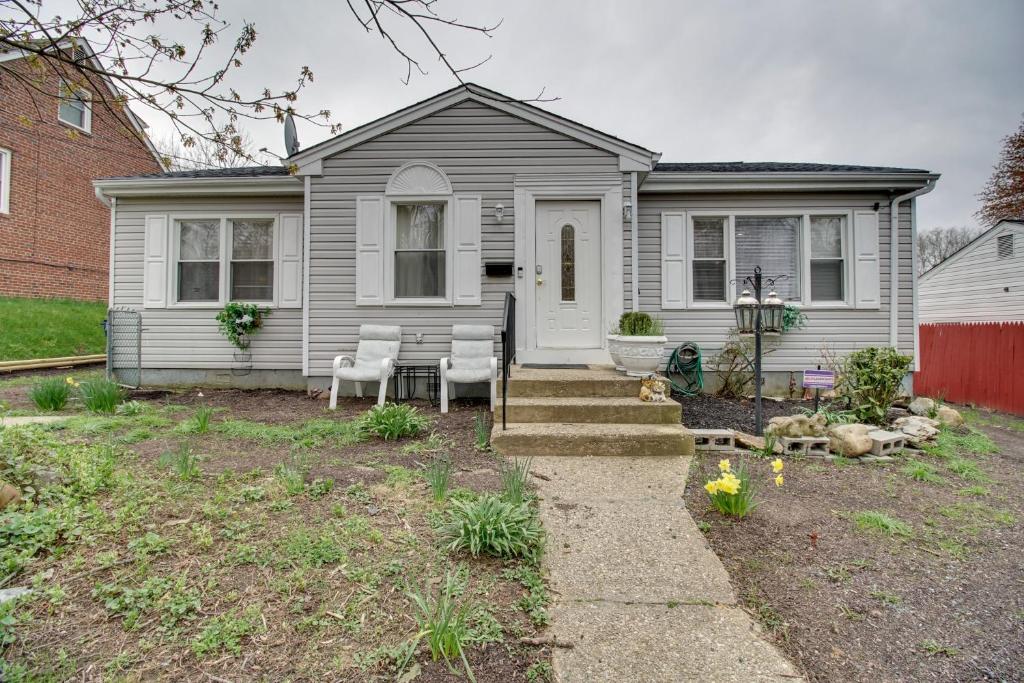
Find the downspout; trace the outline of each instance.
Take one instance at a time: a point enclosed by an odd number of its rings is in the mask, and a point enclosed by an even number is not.
[[[926,185],[913,191],[895,197],[891,200],[890,209],[890,313],[890,345],[898,350],[899,267],[899,205],[903,202],[931,192],[935,187],[935,180],[928,180]],[[914,235],[915,227],[912,219],[912,240],[917,236]]]
[[[304,186],[303,231],[303,255],[302,284],[303,289],[302,306],[302,371],[304,377],[309,377],[309,345],[310,341],[309,326],[310,259],[311,209],[311,177],[307,175],[303,178]]]
[[[639,211],[638,200],[638,173],[634,170],[631,174],[631,201],[632,205],[631,220],[631,297],[632,306],[631,310],[635,312],[639,310],[638,296],[639,284],[638,230],[638,215]]]
[[[114,301],[115,248],[116,216],[116,197],[109,197],[102,192],[99,188],[94,188],[94,192],[97,199],[106,207],[110,209],[109,247],[108,264],[108,307],[113,307]]]

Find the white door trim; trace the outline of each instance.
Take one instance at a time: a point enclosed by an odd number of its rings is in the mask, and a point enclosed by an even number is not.
[[[515,293],[517,300],[516,338],[517,360],[523,362],[611,363],[606,346],[606,334],[602,333],[602,349],[538,349],[536,342],[536,290],[535,278],[536,256],[536,201],[541,200],[596,200],[600,202],[601,257],[602,286],[601,329],[606,332],[623,311],[623,236],[622,203],[623,175],[619,173],[520,175],[515,178],[514,203],[515,255]]]

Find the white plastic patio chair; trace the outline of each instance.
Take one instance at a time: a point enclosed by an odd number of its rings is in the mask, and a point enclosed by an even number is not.
[[[360,325],[358,344],[355,357],[340,355],[333,360],[333,377],[329,408],[336,409],[338,389],[341,381],[353,381],[357,398],[363,396],[362,383],[376,381],[380,383],[378,405],[383,405],[385,401],[388,381],[393,374],[399,353],[401,338],[401,326],[368,325]]]
[[[441,413],[448,413],[449,384],[461,384],[490,382],[490,406],[492,413],[495,409],[498,368],[498,362],[494,352],[494,327],[490,325],[453,325],[452,330],[452,345],[451,356],[440,359],[440,377]]]

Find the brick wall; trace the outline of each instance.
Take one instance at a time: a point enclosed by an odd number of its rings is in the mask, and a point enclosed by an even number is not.
[[[79,132],[57,121],[57,100],[24,87],[11,76],[0,72],[0,147],[12,152],[10,178],[10,213],[0,213],[0,296],[63,297],[87,300],[106,300],[108,279],[110,211],[95,196],[91,181],[99,177],[158,172],[162,169],[144,144],[134,136],[124,115],[110,111],[94,95],[91,134]],[[41,82],[41,89],[57,94],[60,82],[54,73]],[[4,66],[39,80],[39,74],[27,74],[28,65],[23,61],[5,62]]]

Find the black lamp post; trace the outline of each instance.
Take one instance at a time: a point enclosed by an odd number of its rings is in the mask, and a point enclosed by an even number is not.
[[[753,334],[755,339],[754,360],[755,404],[755,434],[761,437],[763,433],[762,389],[762,334],[782,334],[784,311],[784,303],[777,295],[775,291],[770,291],[768,297],[761,301],[763,281],[767,283],[770,287],[774,287],[776,281],[785,277],[785,275],[772,278],[763,278],[761,268],[756,266],[753,275],[742,280],[753,288],[753,295],[749,289],[744,289],[734,305],[738,332],[742,334]]]

